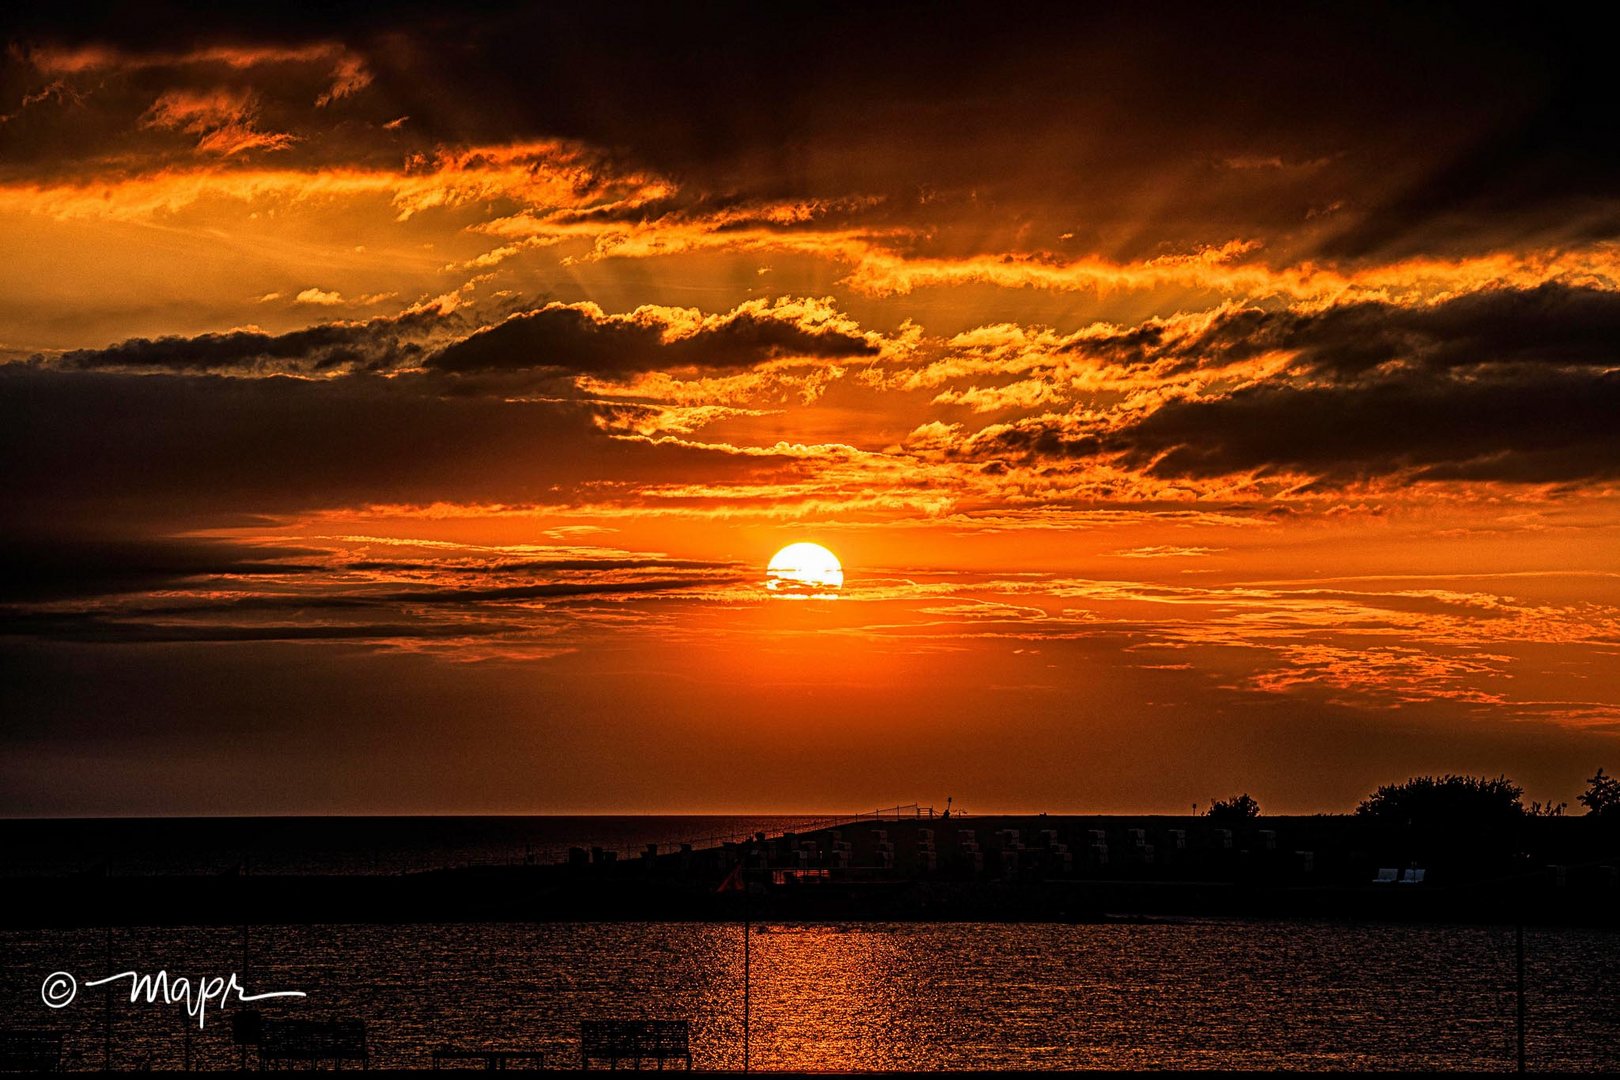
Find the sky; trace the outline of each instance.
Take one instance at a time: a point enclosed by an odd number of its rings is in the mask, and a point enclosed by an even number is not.
[[[20,4],[0,22],[0,810],[10,815],[848,812],[912,802],[972,810],[1177,813],[1243,791],[1272,813],[1346,812],[1378,785],[1426,773],[1508,774],[1535,799],[1571,803],[1595,768],[1620,764],[1620,167],[1607,43],[1572,11],[1357,5],[624,5],[204,7],[158,3],[100,9]],[[800,540],[830,548],[846,572],[835,599],[788,597],[765,588],[767,561]]]

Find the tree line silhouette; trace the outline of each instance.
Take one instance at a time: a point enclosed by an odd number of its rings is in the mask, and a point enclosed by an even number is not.
[[[1493,778],[1448,773],[1442,776],[1418,776],[1399,783],[1380,786],[1356,806],[1354,817],[1390,823],[1473,826],[1510,825],[1526,818],[1563,816],[1569,804],[1534,801],[1525,805],[1522,788],[1504,775]],[[1620,780],[1599,767],[1577,799],[1589,817],[1620,822]],[[1244,822],[1262,816],[1259,802],[1246,792],[1211,801],[1204,815],[1212,820],[1228,824]]]

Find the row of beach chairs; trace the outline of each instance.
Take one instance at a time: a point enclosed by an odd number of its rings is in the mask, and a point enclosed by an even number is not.
[[[257,1011],[245,1010],[232,1014],[232,1040],[240,1048],[255,1047],[260,1070],[291,1065],[343,1067],[348,1064],[370,1067],[365,1022],[358,1020],[325,1021],[265,1018]],[[690,1071],[689,1024],[684,1020],[600,1020],[581,1022],[580,1068],[588,1069],[597,1062],[616,1070],[621,1064],[640,1070],[644,1063],[654,1063],[661,1071],[667,1063],[681,1063]],[[63,1069],[63,1040],[60,1031],[0,1031],[0,1072],[55,1072]],[[433,1067],[467,1068],[481,1063],[486,1070],[503,1070],[515,1064],[546,1067],[544,1051],[445,1047],[432,1052]]]

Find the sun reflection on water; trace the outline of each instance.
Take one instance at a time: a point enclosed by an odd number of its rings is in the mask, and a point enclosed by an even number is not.
[[[905,977],[905,949],[893,934],[859,926],[786,926],[753,936],[754,1063],[763,1069],[811,1070],[828,1068],[828,1062],[847,1062],[860,1069],[901,1069],[927,1059],[926,1049],[893,1025],[892,1018],[910,1010],[920,989]]]
[[[775,926],[751,936],[751,1065],[761,1070],[1188,1068],[1496,1070],[1512,1066],[1511,947],[1499,928],[1212,922],[1181,925],[1103,926],[1048,924],[852,924]],[[577,1067],[581,1019],[687,1019],[697,1069],[738,1070],[742,1066],[743,929],[739,923],[472,924],[468,925],[253,927],[245,965],[239,928],[0,931],[0,1028],[38,1022],[24,1007],[9,1009],[2,1002],[38,1002],[40,972],[61,969],[93,976],[109,963],[138,970],[244,971],[248,986],[310,991],[307,1001],[275,1004],[266,1015],[362,1018],[375,1067],[429,1068],[434,1047],[540,1049],[551,1067]],[[1543,929],[1526,936],[1536,1066],[1587,1072],[1620,1067],[1620,987],[1602,973],[1620,969],[1620,934]],[[198,1032],[173,1015],[123,1003],[110,1012],[113,1068],[234,1068],[239,1058],[226,1022]],[[100,1068],[104,1034],[101,1001],[56,1014],[72,1068]]]

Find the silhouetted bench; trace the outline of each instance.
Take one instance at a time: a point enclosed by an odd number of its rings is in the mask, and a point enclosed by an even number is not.
[[[433,1067],[437,1071],[447,1062],[454,1068],[465,1068],[456,1062],[483,1060],[485,1070],[505,1070],[511,1062],[527,1062],[534,1068],[544,1068],[545,1053],[541,1051],[470,1049],[443,1047],[432,1053]]]
[[[62,1044],[62,1035],[56,1032],[21,1030],[0,1030],[0,1071],[15,1072],[52,1072],[61,1070]]]
[[[331,1062],[339,1069],[345,1061],[357,1061],[363,1068],[370,1067],[364,1022],[359,1020],[316,1021],[310,1020],[281,1020],[263,1019],[260,1035],[259,1053],[261,1070],[272,1063],[297,1062],[323,1063]]]
[[[581,1026],[581,1068],[589,1069],[592,1061],[605,1061],[615,1070],[621,1060],[633,1062],[633,1068],[640,1069],[643,1060],[656,1060],[660,1070],[666,1061],[684,1061],[687,1070],[691,1070],[692,1062],[689,1046],[689,1023],[684,1020],[608,1020],[604,1021],[582,1021]]]

